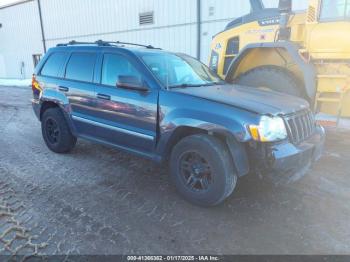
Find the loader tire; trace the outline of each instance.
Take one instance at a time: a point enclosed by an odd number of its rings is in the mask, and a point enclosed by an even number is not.
[[[307,97],[303,94],[302,87],[298,80],[291,73],[284,69],[276,66],[263,66],[255,68],[240,76],[239,75],[238,79],[234,82],[240,85],[255,87],[267,88],[275,91],[299,97],[305,98]]]

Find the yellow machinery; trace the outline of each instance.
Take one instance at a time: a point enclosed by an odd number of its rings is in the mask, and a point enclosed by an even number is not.
[[[316,110],[336,116],[338,121],[341,115],[350,117],[350,49],[350,0],[309,0],[307,11],[296,13],[292,12],[292,5],[291,0],[280,0],[278,8],[264,8],[262,0],[250,0],[252,12],[229,23],[224,31],[214,37],[211,47],[210,68],[228,81],[251,86],[270,88],[274,90],[306,98],[314,105]]]

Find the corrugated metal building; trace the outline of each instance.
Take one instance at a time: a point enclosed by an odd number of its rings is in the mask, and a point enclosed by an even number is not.
[[[188,53],[193,56],[200,56],[201,60],[206,62],[208,57],[210,44],[212,36],[222,30],[228,22],[249,12],[250,8],[249,0],[121,0],[27,0],[13,5],[0,8],[0,78],[26,78],[30,77],[34,67],[34,59],[44,53],[44,43],[47,49],[59,43],[66,42],[74,39],[80,41],[111,40],[129,41],[144,44],[149,44],[169,50]],[[305,9],[307,1],[303,0],[294,0],[294,9]],[[266,7],[277,6],[278,0],[264,0]],[[41,20],[39,10],[41,9]]]

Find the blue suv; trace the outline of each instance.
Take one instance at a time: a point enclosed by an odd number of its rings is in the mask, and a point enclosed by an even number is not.
[[[98,41],[94,43],[83,43],[73,41],[50,49],[37,67],[33,76],[33,108],[41,123],[43,137],[49,149],[57,153],[66,153],[73,149],[78,137],[126,151],[160,162],[169,161],[171,177],[182,196],[193,203],[204,206],[212,206],[223,202],[234,190],[238,178],[251,173],[257,173],[270,177],[279,182],[292,180],[306,173],[312,163],[321,157],[325,134],[323,129],[316,124],[308,103],[301,99],[276,92],[241,86],[237,86],[224,82],[204,64],[187,55],[168,52],[148,46],[144,46],[127,43]]]

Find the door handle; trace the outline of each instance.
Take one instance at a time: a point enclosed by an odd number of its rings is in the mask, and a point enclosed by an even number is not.
[[[59,86],[59,91],[66,92],[70,91],[69,90],[69,88],[67,87]]]
[[[97,98],[105,100],[111,100],[111,96],[103,94],[97,94]]]

